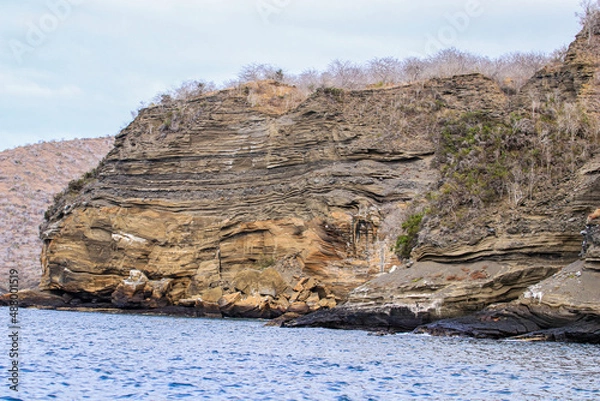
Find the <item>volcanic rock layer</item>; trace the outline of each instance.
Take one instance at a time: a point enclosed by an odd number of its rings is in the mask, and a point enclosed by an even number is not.
[[[416,195],[424,193],[439,177],[431,164],[435,148],[429,131],[435,131],[442,113],[493,108],[506,102],[505,96],[491,80],[477,74],[393,89],[350,92],[322,89],[293,110],[279,115],[266,113],[250,103],[243,89],[227,90],[186,101],[146,108],[116,139],[115,147],[98,169],[98,176],[76,190],[66,192],[50,212],[51,217],[41,229],[44,242],[42,289],[69,293],[78,301],[112,302],[121,307],[151,308],[163,305],[203,305],[207,297],[224,304],[230,297],[257,305],[276,304],[267,308],[266,316],[299,310],[305,312],[332,306],[346,298],[347,293],[393,263],[389,240],[378,232],[389,215],[399,214]],[[273,268],[285,284],[276,291],[264,291],[238,284],[242,275],[255,274],[266,268]],[[130,274],[146,279],[134,290],[128,286]],[[301,285],[307,278],[316,280],[312,290]]]
[[[97,175],[70,186],[47,213],[48,218],[41,229],[43,274],[41,289],[53,295],[52,303],[160,310],[182,308],[196,315],[296,319],[286,325],[405,330],[443,319],[468,319],[424,327],[431,333],[473,333],[459,324],[489,322],[492,328],[477,330],[495,338],[578,323],[572,332],[581,333],[593,327],[598,308],[593,250],[586,250],[587,261],[578,261],[586,214],[600,205],[600,156],[596,155],[597,135],[599,31],[592,37],[578,36],[563,60],[541,70],[515,95],[506,95],[495,81],[476,73],[388,88],[351,91],[323,87],[298,105],[289,100],[296,89],[276,82],[255,83],[179,101],[168,101],[146,108],[116,137],[115,147],[97,169]],[[395,238],[420,209],[418,235]],[[397,256],[398,245],[415,243],[410,262]],[[498,328],[509,312],[524,328]],[[583,290],[563,285],[572,275],[581,286]],[[544,173],[553,184],[544,186],[535,176]],[[510,312],[501,307],[487,308],[494,303],[510,303]],[[559,133],[569,144],[557,143]],[[569,124],[576,116],[579,125]]]

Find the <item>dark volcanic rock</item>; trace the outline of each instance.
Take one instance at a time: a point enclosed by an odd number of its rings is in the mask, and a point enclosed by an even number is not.
[[[60,295],[51,292],[34,289],[26,289],[18,292],[18,299],[19,307],[29,307],[41,305],[48,307],[58,307],[67,306],[72,297],[66,298]],[[10,305],[10,294],[8,293],[0,296],[0,306],[6,306]]]
[[[516,336],[525,334],[536,330],[540,330],[540,326],[533,322],[530,312],[525,308],[514,307],[514,308],[498,310],[490,309],[471,315],[450,319],[445,319],[428,324],[415,329],[415,333],[424,333],[441,336],[468,336],[478,338],[503,338]]]
[[[383,329],[401,332],[409,331],[422,324],[431,320],[430,316],[426,313],[416,313],[408,308],[391,305],[387,305],[370,308],[366,308],[362,307],[355,309],[347,307],[340,307],[329,310],[322,310],[284,323],[284,327],[322,327],[336,329],[356,329],[375,330]]]
[[[531,332],[521,336],[516,337],[516,339],[527,340],[532,341],[536,340],[549,341],[574,342],[585,343],[600,344],[600,316],[593,315],[595,316],[588,316],[576,322],[557,328]]]
[[[476,314],[452,319],[442,320],[418,327],[414,332],[421,334],[425,333],[438,336],[465,336],[477,338],[490,338],[494,339],[511,338],[519,340],[536,341],[536,340],[593,343],[600,343],[600,315],[587,315],[579,317],[574,321],[561,318],[549,319],[548,315],[543,318],[532,313],[525,307],[521,305],[502,306],[498,311],[491,308]]]

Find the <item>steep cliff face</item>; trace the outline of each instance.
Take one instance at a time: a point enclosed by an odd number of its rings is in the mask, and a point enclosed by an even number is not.
[[[467,261],[484,257],[504,257],[512,254],[535,255],[543,254],[576,255],[579,251],[581,239],[578,232],[585,224],[585,216],[596,207],[598,200],[598,176],[596,152],[598,144],[598,124],[600,48],[600,33],[589,39],[583,31],[570,46],[563,62],[545,67],[531,78],[518,94],[511,98],[507,108],[496,107],[497,118],[477,116],[471,119],[480,125],[451,122],[449,133],[452,137],[444,145],[458,147],[457,151],[445,157],[458,160],[458,168],[448,162],[445,167],[457,175],[473,174],[475,178],[483,177],[482,187],[502,186],[491,194],[495,199],[479,200],[487,194],[470,192],[467,201],[480,204],[472,208],[473,214],[459,203],[465,199],[456,198],[447,216],[434,213],[424,226],[413,254],[414,259],[444,262]],[[485,176],[476,176],[477,170],[496,163],[498,169]],[[500,132],[490,137],[500,145],[491,147],[484,139],[486,129]],[[460,181],[452,181],[452,177],[444,176],[447,186],[459,184],[471,185],[470,176]],[[477,152],[493,153],[479,165],[472,160],[477,158]],[[476,131],[475,139],[470,138],[470,131]],[[470,165],[470,168],[461,169],[461,165]],[[461,219],[459,212],[468,216]]]
[[[598,82],[598,35],[589,38],[580,33],[563,62],[538,72],[518,95],[507,97],[492,80],[476,73],[387,89],[346,92],[333,88],[319,90],[298,106],[293,88],[268,81],[147,108],[117,137],[115,147],[90,179],[66,192],[52,208],[41,234],[44,241],[42,289],[60,294],[72,305],[83,303],[131,308],[187,308],[197,315],[289,318],[318,311],[289,324],[409,330],[434,320],[459,317],[498,302],[517,302],[529,285],[536,285],[578,259],[585,216],[600,203],[599,127],[596,113]],[[416,222],[418,235],[405,235],[396,243],[403,221]],[[411,255],[412,261],[400,260],[391,249],[394,244]]]
[[[554,329],[541,337],[599,342],[598,318],[600,311],[597,296],[598,278],[588,250],[585,263],[579,260],[582,240],[580,232],[586,223],[586,216],[600,204],[598,140],[599,37],[598,32],[592,37],[580,33],[561,64],[547,67],[534,76],[505,109],[497,108],[497,118],[484,115],[468,116],[451,122],[441,136],[439,145],[447,149],[441,158],[441,177],[436,196],[442,200],[429,203],[434,210],[426,213],[411,257],[416,260],[393,272],[378,277],[353,290],[344,305],[298,319],[288,325],[305,326],[384,328],[394,330],[412,330],[421,325],[443,319],[452,319],[429,325],[420,330],[435,334],[460,334],[495,337],[523,335],[536,330]],[[565,324],[577,324],[560,331]],[[484,309],[490,304],[500,305]]]
[[[391,265],[395,258],[390,252],[390,238],[379,232],[389,216],[401,215],[407,204],[435,183],[439,174],[431,164],[435,148],[431,133],[438,129],[442,116],[477,109],[492,110],[507,99],[492,81],[477,74],[393,89],[346,92],[334,89],[319,91],[295,109],[278,114],[250,103],[246,88],[223,91],[187,101],[147,108],[117,137],[115,146],[98,170],[98,175],[81,188],[66,194],[50,211],[51,217],[41,229],[44,241],[42,289],[63,291],[85,301],[105,302],[109,300],[121,307],[157,307],[167,305],[195,305],[197,309],[228,314],[231,308],[216,308],[214,304],[251,303],[270,318],[287,311],[307,311],[331,306],[346,298],[348,292]],[[257,274],[268,267],[278,273],[261,284],[268,290],[242,284],[245,276]],[[240,307],[234,315],[261,315],[256,309],[247,313]],[[282,279],[286,286],[272,284]],[[130,271],[140,280],[130,279]]]

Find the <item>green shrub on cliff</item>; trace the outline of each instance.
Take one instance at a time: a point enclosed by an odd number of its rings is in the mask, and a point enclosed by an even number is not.
[[[437,159],[441,166],[442,176],[444,184],[440,189],[444,196],[439,205],[443,209],[463,205],[471,207],[478,207],[491,202],[503,196],[506,187],[505,181],[509,174],[509,168],[512,151],[507,140],[511,134],[508,127],[502,120],[482,111],[463,113],[457,118],[447,121],[440,136]]]
[[[81,191],[85,185],[97,177],[97,167],[85,173],[85,174],[78,179],[73,180],[69,182],[67,190],[68,193],[77,193]]]
[[[557,96],[548,96],[541,98],[532,95],[532,109],[522,108],[505,115],[499,113],[483,111],[473,111],[446,117],[440,121],[436,158],[441,174],[440,184],[431,200],[432,216],[443,226],[453,229],[460,227],[467,221],[482,215],[480,211],[493,203],[504,203],[517,207],[538,202],[572,177],[597,150],[600,143],[600,123],[592,107],[584,101],[570,103]]]
[[[417,213],[409,216],[406,221],[402,222],[402,228],[405,230],[406,234],[398,236],[394,249],[395,252],[405,258],[409,257],[412,250],[417,243],[418,233],[421,227],[422,220],[424,216],[424,213]]]
[[[339,102],[342,100],[344,94],[344,90],[340,88],[334,87],[325,87],[318,90],[317,89],[317,93],[321,92],[322,93]]]
[[[106,159],[105,156],[100,162],[98,166],[88,171],[82,177],[70,181],[65,189],[54,196],[52,205],[45,211],[44,216],[45,220],[50,220],[52,216],[68,203],[72,201],[84,188],[88,184],[98,178],[98,170],[100,166],[102,166]]]

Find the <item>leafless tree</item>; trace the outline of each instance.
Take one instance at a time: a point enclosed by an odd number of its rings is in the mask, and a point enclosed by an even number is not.
[[[579,18],[580,24],[584,29],[587,35],[588,39],[588,43],[590,43],[594,35],[600,33],[600,6],[598,2],[594,2],[590,0],[582,0],[580,3],[582,10],[576,14]]]
[[[274,80],[278,82],[283,82],[285,77],[283,69],[274,66],[269,64],[258,64],[254,63],[243,66],[238,76],[241,83],[264,80]]]
[[[323,74],[319,71],[315,69],[308,69],[294,77],[290,80],[301,90],[307,94],[314,92],[318,88],[325,86],[325,83],[323,79]]]
[[[428,59],[428,75],[432,77],[445,77],[469,73],[476,72],[481,72],[480,63],[481,58],[459,50],[455,48],[450,48],[441,51]]]
[[[415,82],[424,78],[424,73],[426,69],[426,62],[416,57],[411,57],[406,59],[402,63],[402,73],[406,81],[411,82]]]
[[[386,57],[384,58],[377,58],[370,60],[367,64],[367,74],[370,80],[375,83],[379,83],[384,85],[398,83],[402,81],[402,62],[394,57]]]
[[[517,52],[505,55],[498,59],[496,63],[497,67],[497,74],[494,78],[501,84],[509,87],[517,91],[540,69],[551,61],[550,57],[541,53],[533,52],[522,53]]]
[[[242,67],[237,79],[225,83],[220,87],[238,87],[242,84],[266,80],[271,80],[296,86],[304,96],[324,87],[334,87],[353,90],[360,89],[373,85],[382,86],[393,84],[417,82],[436,77],[446,77],[477,72],[496,80],[506,93],[517,93],[532,76],[546,64],[562,62],[567,50],[563,47],[550,55],[533,52],[524,53],[520,52],[507,54],[496,58],[490,58],[470,53],[453,48],[443,50],[428,58],[420,58],[412,57],[402,60],[393,57],[375,58],[361,65],[351,61],[336,59],[330,63],[325,71],[319,71],[315,69],[308,69],[297,75],[284,73],[284,69],[268,64],[249,64]],[[178,88],[159,94],[154,99],[155,104],[167,104],[177,100],[188,99],[218,89],[214,83],[201,81],[186,81]],[[586,27],[596,29],[596,21],[600,21],[600,12],[597,5],[585,0],[581,20]]]
[[[207,92],[215,91],[216,86],[213,82],[209,82],[190,80],[182,83],[180,87],[173,89],[173,97],[178,100],[182,100],[191,98],[199,96]]]
[[[550,61],[557,64],[559,63],[563,63],[565,59],[566,55],[568,51],[568,46],[564,45],[559,48],[553,51],[550,55]]]
[[[357,89],[366,86],[365,74],[362,67],[350,61],[345,61],[337,59],[332,62],[329,65],[326,72],[326,76],[331,85],[337,87],[347,89]]]

